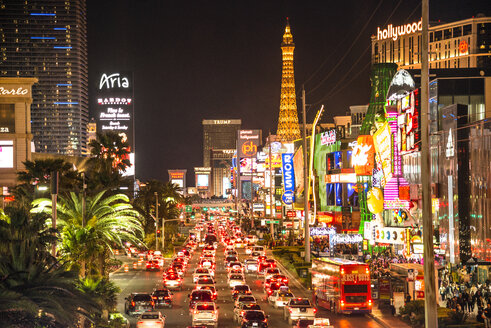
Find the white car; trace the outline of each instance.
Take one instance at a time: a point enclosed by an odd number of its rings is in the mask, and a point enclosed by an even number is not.
[[[244,276],[239,274],[232,274],[234,275],[230,275],[228,282],[228,283],[231,289],[237,285],[243,285],[247,284],[245,282]]]
[[[144,312],[138,319],[136,326],[138,328],[164,328],[165,324],[165,316],[164,316],[159,312]]]
[[[245,271],[248,273],[253,272],[257,272],[258,264],[257,265],[257,260],[250,258],[248,260],[247,258],[244,262]]]
[[[216,328],[219,325],[217,324],[218,318],[218,310],[217,312],[218,307],[213,302],[209,302],[203,303],[204,302],[199,302],[195,304],[194,309],[192,313],[192,326],[211,325]]]
[[[289,291],[275,290],[268,298],[268,302],[273,305],[274,309],[275,308],[283,307],[289,303],[290,299],[294,298],[294,295]]]
[[[238,307],[241,303],[248,304],[253,303],[257,303],[257,301],[255,297],[251,295],[240,295],[240,297],[239,295],[235,301],[234,306],[234,307]]]
[[[261,254],[259,255],[266,255],[265,252],[265,248],[262,246],[255,246],[252,248],[252,252],[257,252]]]

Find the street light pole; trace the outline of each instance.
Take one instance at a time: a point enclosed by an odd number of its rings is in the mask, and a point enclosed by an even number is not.
[[[310,262],[310,229],[309,222],[310,224],[309,213],[309,200],[308,202],[309,194],[309,189],[308,158],[306,134],[307,133],[306,120],[305,88],[302,88],[302,101],[303,123],[303,146],[304,168],[304,232],[305,254],[305,262]]]
[[[51,173],[51,185],[52,207],[52,228],[55,229],[57,228],[57,206],[58,184],[59,174],[56,170]],[[56,241],[55,241],[52,246],[52,256],[55,257],[56,255]]]
[[[86,203],[86,189],[85,176],[85,172],[82,172],[82,190],[82,227],[85,227],[85,221]]]
[[[422,0],[422,22],[421,81],[421,117],[422,121],[421,152],[421,161],[423,220],[424,265],[425,299],[425,327],[430,328],[434,328],[438,327],[435,275],[433,237],[433,224],[431,194],[431,166],[429,136],[429,64],[428,41],[429,7],[429,0]],[[454,220],[451,216],[448,220]]]
[[[273,189],[272,168],[272,159],[271,134],[269,130],[269,163],[270,193],[269,192],[270,200],[270,228],[271,240],[275,239],[274,238],[274,224],[273,203]]]
[[[155,198],[155,212],[156,216],[155,221],[156,232],[155,237],[155,247],[157,251],[158,249],[158,193],[156,192],[154,192]],[[163,248],[162,251],[164,251]]]

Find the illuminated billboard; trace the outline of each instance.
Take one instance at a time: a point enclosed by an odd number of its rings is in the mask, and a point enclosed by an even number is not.
[[[130,155],[128,159],[130,160],[132,167],[127,170],[123,175],[134,175],[134,150],[135,146],[134,137],[134,122],[133,91],[133,78],[131,72],[113,72],[109,73],[105,72],[100,75],[97,87],[97,132],[101,133],[105,133],[110,131],[118,134],[129,143],[129,149]]]
[[[13,168],[14,166],[14,153],[13,140],[0,140],[0,168]]]
[[[184,193],[186,189],[186,176],[187,170],[185,169],[177,169],[175,170],[168,170],[169,177],[169,181],[173,184],[176,184],[179,188],[181,193]]]
[[[420,128],[419,124],[420,120],[420,98],[419,89],[416,89],[408,95],[399,100],[397,104],[398,112],[399,114],[397,122],[398,128],[398,146],[401,153],[419,150],[420,140]]]
[[[352,166],[354,167],[356,175],[372,175],[373,170],[374,166],[374,159],[375,151],[374,147],[373,138],[371,135],[364,135],[358,137],[356,144],[353,149],[352,156]]]
[[[378,161],[380,162],[385,179],[387,182],[392,176],[393,169],[392,160],[392,149],[393,143],[389,125],[386,121],[381,128],[377,130],[373,136],[373,139]]]
[[[199,189],[207,189],[209,185],[209,175],[199,174],[197,175],[196,176],[196,187]]]
[[[240,158],[249,157],[255,157],[258,151],[258,147],[262,144],[262,135],[261,130],[238,130],[238,153]]]

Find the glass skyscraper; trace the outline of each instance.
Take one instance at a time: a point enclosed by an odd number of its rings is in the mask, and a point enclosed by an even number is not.
[[[42,152],[72,155],[81,155],[85,153],[86,147],[88,115],[88,70],[86,0],[0,0],[0,77],[35,77],[40,80],[33,88],[33,102],[31,107],[32,133],[33,131],[36,152]]]

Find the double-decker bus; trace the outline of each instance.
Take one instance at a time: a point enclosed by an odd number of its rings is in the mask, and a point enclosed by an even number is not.
[[[369,266],[363,263],[337,258],[324,258],[320,259],[313,259],[312,264],[312,276],[313,300],[317,307],[323,307],[335,313],[370,313],[372,309],[371,286]]]

